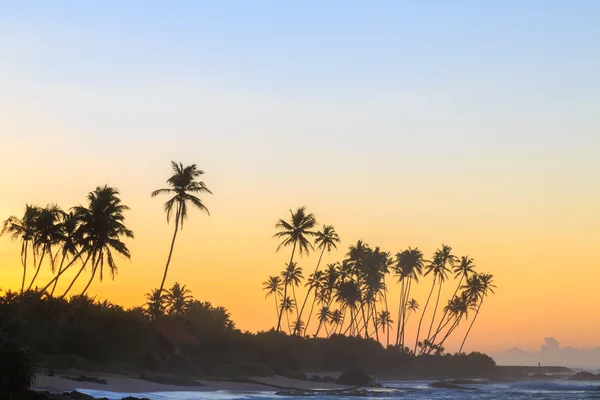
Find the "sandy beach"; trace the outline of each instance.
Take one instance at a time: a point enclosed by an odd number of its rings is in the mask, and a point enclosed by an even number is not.
[[[310,389],[338,389],[347,387],[335,384],[316,382],[287,378],[280,376],[251,378],[254,381],[264,383],[265,385],[254,383],[208,380],[197,380],[202,386],[179,386],[152,382],[130,377],[106,374],[85,375],[106,380],[107,384],[102,384],[90,382],[81,382],[65,378],[58,374],[54,376],[38,375],[33,390],[38,391],[46,391],[54,393],[61,393],[78,389],[106,391],[121,393],[140,393],[186,391],[275,391],[280,389],[268,385],[274,385],[287,388]],[[72,374],[62,374],[67,377]]]

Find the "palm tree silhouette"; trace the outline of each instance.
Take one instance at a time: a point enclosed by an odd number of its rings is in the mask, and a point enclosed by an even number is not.
[[[23,216],[20,220],[17,216],[12,216],[3,222],[3,228],[0,235],[9,234],[13,240],[21,239],[21,260],[23,267],[23,273],[21,289],[21,293],[23,293],[27,271],[27,257],[29,250],[29,245],[33,242],[36,230],[36,220],[39,213],[39,207],[26,204],[26,208]]]
[[[324,225],[321,231],[316,233],[314,243],[317,249],[322,249],[313,275],[317,273],[325,250],[329,253],[334,249],[337,249],[337,244],[341,241],[333,226],[328,225]],[[301,318],[307,301],[313,287],[314,286],[309,286],[309,288],[304,299],[301,309],[300,308],[299,318]],[[307,322],[306,328],[308,328],[308,324]],[[310,315],[309,318],[310,321]]]
[[[400,345],[404,349],[404,337],[406,320],[407,305],[413,280],[417,284],[424,268],[424,260],[422,252],[417,248],[410,248],[396,254],[396,261],[394,268],[395,274],[401,284],[400,301],[399,305],[398,318],[396,341],[396,346]]]
[[[179,228],[183,229],[184,222],[188,217],[188,208],[193,206],[210,215],[209,211],[197,194],[205,193],[212,194],[203,181],[196,180],[205,173],[201,170],[198,170],[196,164],[194,164],[184,167],[182,163],[177,163],[172,160],[171,164],[173,171],[173,175],[166,181],[170,187],[156,190],[152,192],[151,197],[154,197],[160,194],[165,194],[174,195],[164,204],[164,208],[167,215],[167,223],[169,223],[174,207],[175,209],[175,228],[163,276],[159,290],[163,290],[167,275],[169,266],[171,259],[176,238]]]
[[[474,316],[462,342],[461,346],[459,350],[459,354],[461,353],[468,336],[479,313],[484,300],[488,295],[490,293],[495,294],[494,290],[496,287],[493,282],[493,275],[489,274],[476,274],[469,278],[464,288],[468,295],[477,306]]]
[[[173,288],[167,290],[165,297],[165,304],[167,308],[170,315],[181,315],[185,313],[188,309],[191,302],[193,298],[190,291],[186,288],[186,284],[181,286],[177,281],[172,287]]]
[[[296,248],[298,249],[301,256],[309,253],[309,249],[314,249],[307,237],[317,235],[312,230],[316,224],[316,220],[313,214],[306,214],[306,207],[299,207],[295,213],[290,210],[291,218],[289,222],[280,218],[275,227],[281,230],[273,235],[274,238],[283,239],[275,251],[279,251],[283,247],[292,246],[292,250],[290,260],[288,266],[292,265]],[[287,295],[287,289],[290,283],[289,281],[284,279],[284,292],[276,330],[279,331],[281,326],[281,318],[283,314],[283,307],[286,303]]]
[[[163,315],[164,313],[166,299],[166,295],[158,289],[154,289],[145,294],[147,301],[145,304],[145,311],[151,319],[155,319]]]
[[[282,271],[281,275],[285,283],[286,281],[288,285],[292,287],[292,293],[295,306],[298,305],[296,295],[295,288],[299,286],[303,278],[303,269],[294,262],[288,265],[284,271]],[[298,307],[295,307],[296,311],[296,319],[299,319]]]
[[[108,264],[111,276],[113,280],[117,270],[117,266],[114,260],[113,251],[130,260],[130,252],[126,245],[121,241],[121,237],[134,238],[133,233],[124,224],[124,212],[130,208],[121,203],[118,190],[107,185],[97,188],[88,194],[88,207],[81,205],[74,207],[73,211],[80,223],[77,232],[82,248],[76,259],[84,252],[88,255],[81,268],[65,292],[62,297],[66,295],[86,266],[88,261],[92,259],[92,273],[90,279],[80,295],[85,294],[97,273],[99,273],[99,278],[102,282],[104,262]],[[58,274],[44,290],[72,265],[73,261],[66,267]]]
[[[438,285],[438,291],[435,306],[429,330],[427,336],[427,340],[431,343],[431,334],[437,311],[443,283],[447,280],[449,270],[448,266],[453,267],[458,260],[458,258],[452,254],[452,247],[442,244],[442,248],[437,250],[434,255],[434,259],[436,262],[432,270],[428,270],[427,273],[432,271],[437,279]]]
[[[282,294],[282,281],[280,276],[270,276],[268,280],[263,283],[263,290],[267,291],[266,297],[273,295],[275,300],[276,313],[276,317],[279,318],[279,304],[277,296]]]
[[[289,314],[296,306],[294,300],[293,300],[289,297],[284,297],[281,302],[280,310],[280,319],[283,312],[285,312],[288,326],[288,331],[291,335],[291,327],[289,319]]]
[[[390,333],[389,331],[393,323],[391,319],[391,315],[389,311],[381,311],[378,317],[378,322],[382,329],[383,334],[387,334],[386,341],[386,349],[389,345],[389,339]]]
[[[61,261],[58,270],[58,275],[63,271],[64,262],[70,258],[74,259],[79,252],[80,244],[77,235],[77,230],[80,222],[72,210],[67,213],[63,213],[62,219],[59,226],[59,232],[58,230],[61,257]],[[57,278],[54,283],[50,296],[54,294],[58,280]]]
[[[305,328],[305,332],[307,332],[311,318],[313,314],[315,304],[318,297],[324,295],[324,287],[326,283],[326,273],[322,271],[318,270],[309,276],[306,285],[308,288],[307,297],[313,289],[314,293],[313,299],[308,318]],[[300,316],[302,316],[302,312],[301,310]]]
[[[48,205],[44,208],[39,209],[35,222],[36,226],[33,243],[33,248],[34,254],[41,252],[37,266],[34,265],[36,271],[27,289],[31,289],[40,271],[45,255],[48,253],[52,271],[54,271],[54,257],[52,253],[52,247],[60,242],[60,221],[62,220],[64,213],[57,205]]]
[[[459,289],[460,289],[464,279],[468,279],[471,275],[475,273],[474,269],[475,267],[474,260],[466,256],[462,256],[459,263],[454,266],[453,270],[455,277],[455,279],[459,279],[459,282],[452,296],[449,301],[453,301],[456,297]],[[447,314],[447,310],[444,310],[444,313],[433,336],[432,335],[431,341],[434,342],[436,337],[442,329],[442,325],[445,319]]]

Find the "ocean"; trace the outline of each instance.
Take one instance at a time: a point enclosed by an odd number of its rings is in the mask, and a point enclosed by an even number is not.
[[[594,382],[572,382],[561,380],[550,381],[518,382],[492,384],[462,385],[476,390],[438,389],[429,387],[430,381],[382,381],[384,388],[370,389],[359,395],[355,394],[349,395],[315,393],[308,396],[299,396],[277,395],[275,391],[254,392],[228,391],[206,392],[167,392],[145,393],[119,393],[91,390],[79,390],[80,392],[97,397],[105,397],[111,400],[119,400],[127,396],[144,397],[153,400],[226,400],[247,399],[251,400],[266,399],[302,399],[307,398],[316,399],[339,400],[367,398],[374,399],[461,399],[469,400],[490,399],[513,399],[517,400],[538,399],[559,399],[563,400],[580,399],[600,399],[600,383]]]

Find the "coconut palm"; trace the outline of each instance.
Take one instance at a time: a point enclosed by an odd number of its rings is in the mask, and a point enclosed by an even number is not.
[[[437,311],[440,297],[443,284],[447,278],[450,271],[449,267],[453,267],[458,262],[458,258],[452,254],[452,247],[442,244],[442,248],[437,250],[434,255],[434,260],[436,260],[432,269],[428,270],[427,273],[432,272],[437,279],[438,285],[438,291],[435,306],[428,333],[427,338],[431,343],[431,334]]]
[[[72,210],[67,213],[63,213],[62,220],[60,223],[58,235],[59,235],[59,240],[61,259],[58,270],[58,274],[61,274],[64,266],[64,262],[70,258],[73,259],[78,255],[80,246],[77,235],[77,229],[79,225],[79,220],[73,212]],[[58,279],[55,281],[50,295],[53,296],[58,282]]]
[[[92,260],[92,271],[90,279],[80,295],[84,295],[97,273],[101,282],[104,274],[104,263],[108,265],[112,279],[118,271],[113,255],[113,251],[130,260],[130,252],[126,245],[121,241],[121,237],[133,238],[133,233],[124,224],[124,212],[130,208],[121,203],[118,190],[106,185],[98,188],[88,194],[88,207],[81,205],[74,207],[73,211],[80,223],[76,234],[81,239],[82,251],[86,253],[86,258],[80,270],[64,293],[62,297],[66,295],[86,266],[88,261]],[[51,283],[61,275],[58,274]],[[66,268],[61,273],[65,272]]]
[[[145,294],[147,301],[145,304],[145,311],[151,319],[157,318],[163,315],[165,310],[166,295],[158,289],[154,289]]]
[[[189,165],[184,167],[182,163],[177,163],[173,161],[171,163],[173,175],[167,179],[167,183],[170,187],[156,190],[152,192],[151,197],[154,197],[160,194],[165,194],[174,195],[164,204],[164,208],[167,215],[167,224],[170,220],[173,212],[175,209],[175,227],[167,260],[163,276],[159,290],[163,290],[167,275],[173,251],[176,238],[179,228],[183,229],[184,222],[188,217],[188,208],[195,207],[209,215],[209,211],[197,194],[201,194],[205,193],[212,194],[203,181],[199,181],[198,178],[205,173],[197,168],[196,164]]]
[[[21,289],[21,293],[23,293],[27,271],[27,257],[36,232],[36,224],[35,222],[39,213],[39,207],[26,204],[25,212],[21,219],[13,215],[3,222],[3,228],[0,235],[9,234],[13,240],[21,239],[21,262],[23,266],[23,273]]]
[[[288,331],[291,335],[291,327],[289,317],[289,313],[293,311],[296,307],[294,300],[289,297],[284,297],[281,302],[280,310],[280,316],[281,318],[281,313],[285,312],[288,326]]]
[[[338,327],[340,327],[343,322],[343,313],[338,309],[329,312],[329,319],[328,322],[332,325],[332,329],[330,334],[329,336],[335,332]],[[328,308],[326,309],[329,311]]]
[[[296,248],[298,248],[299,255],[308,254],[313,247],[307,237],[318,235],[312,230],[315,226],[317,222],[313,214],[306,212],[306,207],[300,207],[294,212],[290,209],[291,221],[286,221],[281,219],[276,223],[275,228],[281,230],[274,234],[274,238],[283,239],[277,248],[277,252],[283,247],[292,246],[292,250],[288,266],[292,266]],[[290,282],[284,279],[284,295],[283,293],[284,300],[287,299],[287,290]],[[277,328],[279,332],[281,325],[281,320],[283,308],[281,308],[278,319]],[[282,301],[281,306],[285,305],[285,301]]]
[[[326,275],[324,271],[317,270],[312,274],[309,277],[305,286],[309,288],[307,293],[307,297],[311,291],[314,291],[313,301],[309,313],[308,320],[305,327],[305,331],[307,331],[309,326],[310,320],[312,316],[317,298],[324,295],[324,286],[326,283]],[[300,316],[302,316],[302,312],[301,310]]]
[[[317,331],[314,336],[317,337],[320,329],[323,325],[324,326],[326,331],[326,335],[329,336],[329,332],[327,326],[327,324],[330,319],[330,311],[329,307],[325,306],[324,306],[318,311],[318,315],[319,325]]]
[[[325,251],[329,253],[334,249],[337,249],[337,244],[341,241],[333,226],[328,225],[324,225],[321,231],[317,232],[315,236],[314,244],[316,248],[321,250],[321,251],[315,270],[313,274],[316,274],[318,272],[322,257]],[[313,287],[314,286],[309,286],[308,290],[299,313],[299,318],[301,318],[307,301]],[[308,329],[308,323],[306,327]]]
[[[423,253],[417,248],[408,247],[408,249],[396,254],[396,262],[393,267],[396,276],[401,284],[401,289],[399,306],[396,342],[396,346],[404,347],[404,336],[406,321],[407,306],[412,284],[412,282],[418,283],[420,275],[422,275],[425,261],[423,257]]]
[[[36,228],[33,243],[33,249],[34,253],[41,253],[35,273],[29,285],[27,290],[31,289],[40,271],[45,256],[48,254],[52,271],[54,272],[54,257],[52,253],[52,248],[60,242],[61,235],[60,234],[61,227],[60,223],[65,213],[56,205],[49,204],[44,208],[39,209],[35,222]]]
[[[187,289],[185,285],[181,285],[175,281],[172,288],[167,290],[165,297],[165,304],[170,315],[181,315],[185,313],[188,309],[191,302],[193,298],[191,295],[192,292]]]
[[[468,277],[475,273],[474,269],[475,267],[474,260],[466,256],[462,256],[459,263],[454,266],[453,270],[455,279],[459,279],[459,281],[455,291],[449,301],[451,301],[457,297],[458,290],[460,289],[464,280],[470,278]],[[434,335],[432,336],[431,341],[434,342],[436,337],[441,330],[442,329],[442,325],[446,317],[447,313],[445,310],[444,313],[439,323]]]
[[[467,331],[459,349],[459,354],[461,353],[468,336],[472,328],[479,313],[484,300],[488,295],[490,293],[495,294],[494,290],[496,287],[493,282],[493,275],[488,273],[489,274],[476,274],[469,278],[464,288],[466,291],[468,296],[477,304],[477,308],[475,310],[475,314]]]
[[[386,347],[390,346],[389,345],[389,339],[390,333],[389,331],[393,323],[391,319],[391,315],[389,311],[381,311],[378,317],[378,325],[381,326],[382,330],[383,333],[386,334]]]
[[[292,287],[292,292],[294,303],[297,305],[296,291],[295,288],[298,287],[304,278],[303,273],[303,269],[296,264],[298,263],[293,263],[288,265],[284,271],[282,271],[281,275],[285,283],[286,281],[288,285]],[[296,319],[299,319],[299,314],[296,306]]]
[[[282,294],[282,281],[280,276],[270,276],[268,280],[263,283],[263,290],[267,291],[266,297],[273,295],[275,300],[276,313],[277,319],[279,316],[279,304],[277,296]]]
[[[336,300],[344,310],[350,310],[350,322],[346,332],[349,331],[351,335],[357,334],[359,330],[357,322],[357,310],[362,301],[362,295],[360,285],[355,280],[347,280],[349,281],[342,282],[338,285],[336,295]]]

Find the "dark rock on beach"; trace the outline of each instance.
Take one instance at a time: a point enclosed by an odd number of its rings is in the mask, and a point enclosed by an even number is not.
[[[106,398],[95,398],[91,396],[75,391],[67,392],[60,394],[56,394],[48,392],[38,392],[30,390],[25,394],[24,400],[109,400]],[[147,398],[127,397],[121,400],[148,400]]]
[[[433,388],[443,389],[464,390],[477,390],[479,389],[464,387],[466,386],[462,386],[447,382],[439,381],[441,382],[432,382],[429,386]]]
[[[363,371],[359,370],[350,370],[348,371],[344,371],[336,381],[337,384],[352,386],[356,386],[371,387],[375,386],[375,382],[372,377],[371,377]]]
[[[77,377],[73,377],[63,376],[63,378],[75,381],[84,382],[88,382],[100,384],[107,384],[107,380],[93,377],[89,377],[85,375],[82,375]]]
[[[600,374],[597,375],[592,373],[583,371],[575,374],[568,378],[569,381],[600,381]]]
[[[307,379],[310,381],[315,382],[323,382],[323,380],[320,376],[316,375],[313,375]]]
[[[327,383],[335,383],[336,381],[336,379],[330,376],[326,376],[322,377],[322,382]]]

